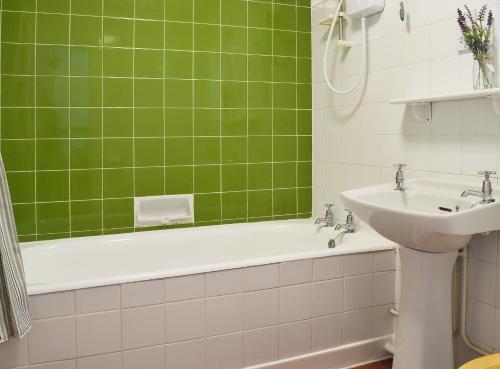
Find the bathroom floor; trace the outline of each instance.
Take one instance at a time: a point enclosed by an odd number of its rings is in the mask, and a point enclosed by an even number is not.
[[[392,359],[388,359],[380,362],[368,364],[358,367],[352,369],[392,369]]]

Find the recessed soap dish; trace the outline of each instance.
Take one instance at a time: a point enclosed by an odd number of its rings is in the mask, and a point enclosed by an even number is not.
[[[166,225],[177,224],[194,223],[193,194],[182,195],[155,196],[147,197],[141,197],[135,198],[134,204],[135,214],[135,227],[146,227]]]

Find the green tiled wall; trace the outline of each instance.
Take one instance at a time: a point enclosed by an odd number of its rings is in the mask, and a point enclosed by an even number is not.
[[[19,233],[23,241],[133,231],[133,196],[194,193],[196,225],[304,217],[309,217],[311,210],[311,72],[309,0],[29,0],[1,0],[1,149],[7,168]]]

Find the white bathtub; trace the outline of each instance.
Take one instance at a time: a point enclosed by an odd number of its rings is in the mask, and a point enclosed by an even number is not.
[[[227,225],[160,231],[35,242],[22,245],[22,252],[30,295],[163,278],[296,260],[355,253],[380,251],[394,248],[394,244],[367,228],[362,229],[354,234],[346,235],[341,245],[334,249],[328,249],[328,241],[338,233],[331,228],[318,227],[309,220],[302,221],[282,221]]]

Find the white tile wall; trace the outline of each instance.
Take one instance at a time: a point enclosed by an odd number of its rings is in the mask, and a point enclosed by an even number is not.
[[[140,367],[151,369],[236,369],[339,346],[344,343],[392,334],[392,318],[388,311],[390,304],[394,303],[394,288],[395,251],[330,257],[191,276],[50,294],[30,297],[30,303],[36,313],[32,331],[25,340],[12,340],[0,346],[0,369],[24,368],[55,369],[132,369]]]

